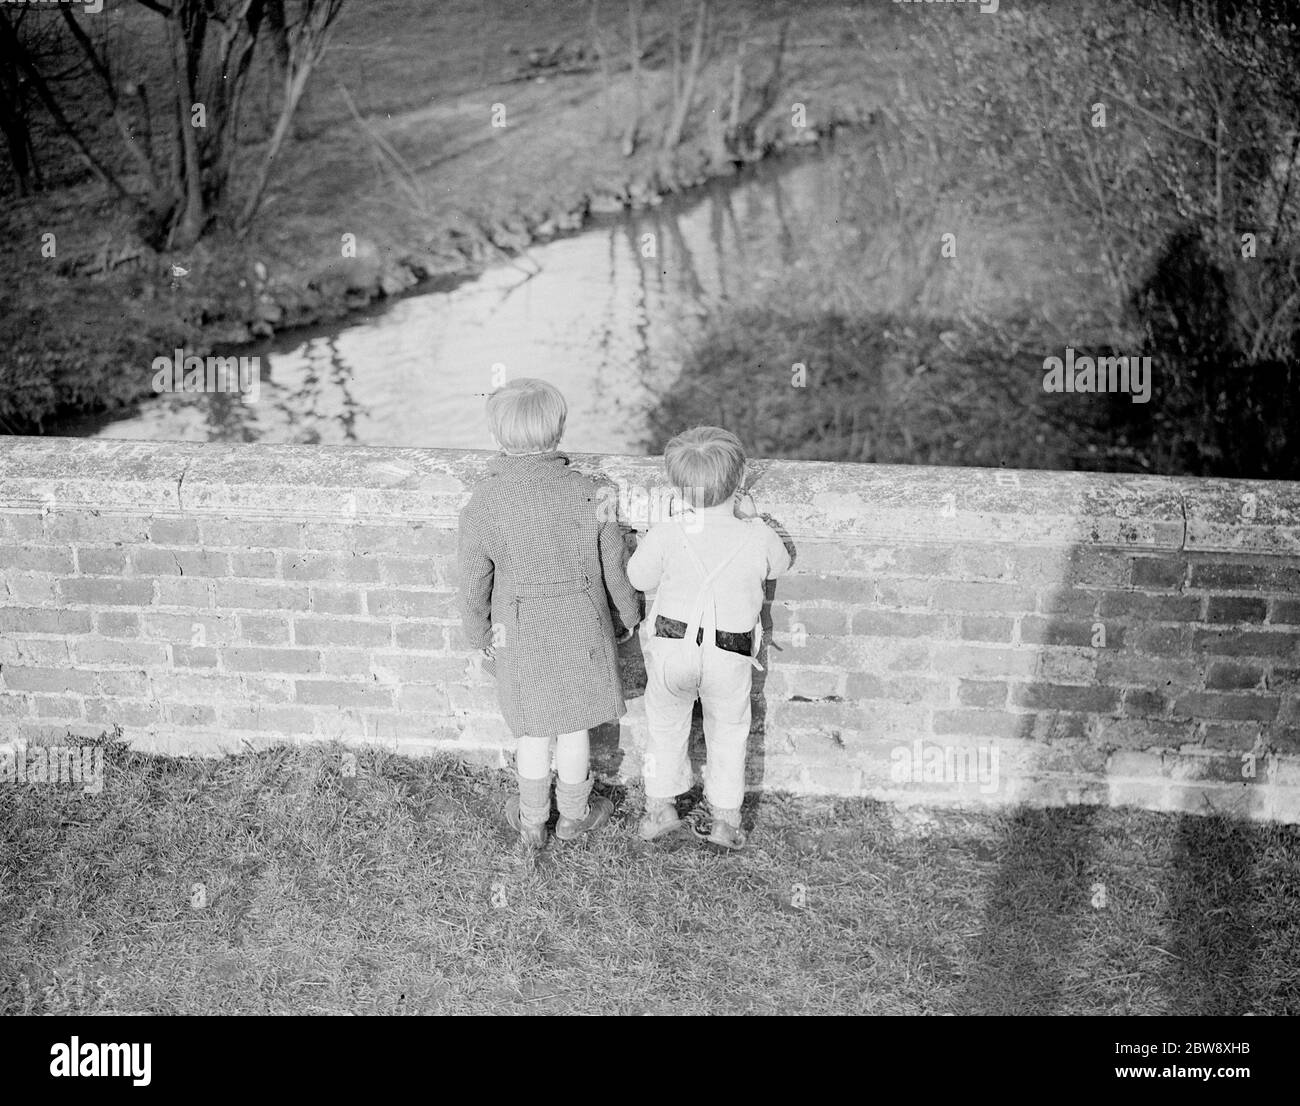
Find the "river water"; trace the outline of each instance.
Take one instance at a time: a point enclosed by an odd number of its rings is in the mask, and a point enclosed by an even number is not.
[[[284,332],[268,343],[220,352],[260,356],[260,393],[253,403],[229,395],[167,394],[143,402],[135,410],[79,420],[55,432],[83,436],[160,440],[376,445],[491,449],[484,413],[485,395],[507,378],[538,375],[560,387],[570,407],[563,448],[578,452],[645,453],[645,414],[679,375],[682,355],[709,314],[778,266],[816,264],[812,245],[839,216],[847,191],[834,146],[777,159],[645,209],[598,217],[571,235],[531,247],[520,257],[435,291],[417,291],[330,326]]]

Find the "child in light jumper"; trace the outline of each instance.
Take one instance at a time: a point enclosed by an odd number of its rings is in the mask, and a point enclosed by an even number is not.
[[[702,702],[706,747],[705,794],[711,813],[711,826],[696,829],[699,835],[728,849],[744,847],[739,815],[744,793],[745,759],[751,719],[751,685],[762,635],[760,615],[765,596],[764,582],[786,573],[791,563],[780,537],[753,513],[753,503],[741,490],[746,460],[737,436],[719,427],[696,427],[673,438],[664,450],[669,483],[692,493],[689,521],[674,517],[651,528],[626,566],[629,581],[642,592],[658,587],[654,605],[642,631],[647,676],[646,699],[648,738],[645,766],[646,811],[639,834],[649,841],[679,827],[675,798],[692,786],[687,744],[695,699]],[[688,636],[698,642],[699,649],[689,649]]]
[[[566,841],[605,825],[613,807],[605,797],[590,798],[589,729],[626,713],[617,663],[615,615],[627,640],[640,617],[640,599],[625,575],[625,547],[616,518],[606,509],[597,482],[569,467],[569,459],[557,450],[568,410],[560,392],[545,381],[520,377],[491,394],[486,407],[494,439],[502,451],[459,515],[459,598],[466,637],[495,667],[499,703],[506,723],[517,738],[518,796],[507,803],[506,818],[527,848],[542,848],[551,811],[551,747],[555,741],[557,837]]]

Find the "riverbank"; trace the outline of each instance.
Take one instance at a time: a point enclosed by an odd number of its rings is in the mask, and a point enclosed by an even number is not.
[[[640,78],[619,64],[619,27],[590,24],[591,6],[574,2],[522,9],[454,3],[429,13],[397,0],[346,9],[326,59],[299,112],[295,138],[282,155],[264,209],[245,241],[217,227],[190,252],[153,254],[135,240],[128,217],[86,180],[6,205],[0,261],[12,282],[0,331],[0,430],[33,432],[58,413],[120,407],[150,392],[152,359],[180,347],[200,355],[346,314],[431,281],[466,275],[582,225],[594,215],[655,204],[661,196],[734,172],[738,163],[810,145],[837,126],[864,123],[878,110],[897,67],[896,14],[887,7],[857,11],[834,5],[714,4],[717,57],[701,73],[695,106],[672,158],[663,158],[656,139],[671,103],[667,4],[646,6]],[[743,149],[720,157],[717,130],[722,91],[734,84],[735,48],[743,38],[744,110],[756,112]],[[642,125],[631,145],[627,125],[639,97]],[[45,233],[58,242],[55,257],[40,256]],[[592,47],[603,40],[609,56],[604,72]]]

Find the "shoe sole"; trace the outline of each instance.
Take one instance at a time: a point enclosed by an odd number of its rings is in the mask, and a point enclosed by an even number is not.
[[[670,823],[663,823],[656,826],[653,831],[647,834],[643,829],[638,829],[638,835],[641,840],[648,841],[653,841],[676,832],[682,828],[685,823],[680,819]]]

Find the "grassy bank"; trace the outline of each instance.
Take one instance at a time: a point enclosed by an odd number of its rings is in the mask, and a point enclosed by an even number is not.
[[[682,377],[652,416],[651,452],[685,425],[721,421],[742,431],[755,454],[823,460],[1078,469],[1285,479],[1300,479],[1300,218],[1295,102],[1257,54],[1258,40],[1203,26],[1153,2],[1041,6],[965,23],[917,15],[901,35],[912,66],[898,84],[866,151],[843,160],[844,200],[826,222],[803,227],[804,253],[818,260],[755,282],[709,319],[703,339],[686,355]],[[1149,394],[1045,391],[1045,358],[1077,355],[1150,357]],[[1207,159],[1204,135],[1218,133],[1219,155]],[[1219,115],[1204,108],[1211,90],[1220,97]]]
[[[27,199],[6,195],[0,213],[0,251],[6,308],[0,319],[0,431],[32,431],[57,411],[116,406],[149,391],[151,360],[180,346],[200,352],[341,315],[379,296],[398,294],[423,278],[470,272],[532,242],[580,225],[589,212],[649,201],[655,192],[685,188],[733,167],[718,161],[709,118],[716,116],[715,91],[731,85],[735,44],[745,39],[746,112],[763,106],[758,92],[773,74],[782,25],[788,25],[775,98],[755,124],[755,151],[800,141],[834,120],[866,119],[901,62],[891,53],[891,6],[847,13],[840,4],[715,0],[711,5],[716,53],[704,72],[679,145],[666,165],[657,146],[670,109],[669,0],[644,4],[639,133],[629,156],[625,140],[637,95],[626,56],[629,38],[622,11],[610,9],[593,24],[588,0],[522,6],[503,0],[427,4],[405,0],[368,0],[347,5],[276,166],[266,203],[248,238],[238,241],[220,219],[191,251],[155,254],[141,245],[132,222],[51,127],[38,131],[49,188]],[[162,81],[159,20],[134,4],[118,4],[102,16],[120,44],[123,69]],[[278,96],[267,60],[259,58],[246,102],[240,162],[252,165],[274,122]],[[70,102],[100,157],[112,162],[125,157],[88,81],[84,99]],[[878,37],[876,62],[864,73],[859,36],[865,27]],[[791,127],[790,103],[805,104],[807,129]],[[42,257],[42,234],[55,234],[57,256]],[[356,257],[342,257],[342,235],[356,235]],[[506,127],[491,125],[497,104],[504,106]]]
[[[0,822],[0,1013],[345,1013],[1294,1014],[1300,1011],[1300,968],[1295,959],[1300,902],[1300,835],[1296,829],[1128,811],[1085,809],[986,814],[899,812],[873,802],[750,797],[751,850],[721,857],[690,841],[648,846],[634,835],[639,798],[615,792],[620,808],[608,832],[576,846],[552,846],[534,863],[521,854],[499,815],[511,781],[505,772],[361,753],[354,780],[342,776],[339,749],[287,748],[217,760],[171,760],[109,749],[102,795],[88,796],[64,786],[6,784]]]

